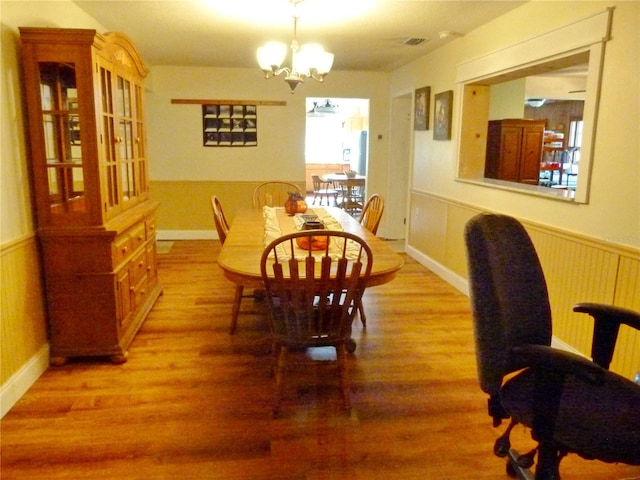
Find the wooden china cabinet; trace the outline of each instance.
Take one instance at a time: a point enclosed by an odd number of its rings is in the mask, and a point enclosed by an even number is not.
[[[517,119],[489,120],[485,168],[485,177],[535,185],[539,183],[540,166],[542,159],[542,153],[543,137],[546,121],[541,120]]]
[[[99,34],[94,30],[20,27],[25,89],[29,123],[27,133],[29,143],[38,235],[44,266],[52,364],[63,364],[69,357],[104,356],[116,364],[126,361],[127,349],[162,290],[158,281],[154,217],[158,204],[149,198],[148,175],[143,101],[144,81],[147,71],[135,47],[127,37],[117,33]]]

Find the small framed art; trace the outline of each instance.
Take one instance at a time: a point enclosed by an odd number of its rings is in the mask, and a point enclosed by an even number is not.
[[[433,136],[434,140],[451,140],[451,134],[452,112],[453,90],[446,91],[436,94],[434,98],[434,132]]]
[[[203,112],[203,145],[207,147],[234,146],[257,146],[257,116],[256,105],[234,104],[205,104],[202,106]]]
[[[430,87],[426,86],[415,90],[415,101],[414,124],[414,130],[429,130],[429,118],[430,96]]]

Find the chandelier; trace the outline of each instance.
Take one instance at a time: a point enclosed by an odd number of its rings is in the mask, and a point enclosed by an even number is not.
[[[290,46],[292,52],[291,67],[281,67],[287,52],[287,47],[284,43],[272,41],[268,42],[257,50],[257,59],[266,79],[286,73],[284,80],[289,84],[292,95],[297,86],[309,78],[322,82],[331,69],[334,57],[333,53],[325,52],[322,46],[318,44],[307,44],[300,46],[297,41],[297,23],[300,16],[299,7],[303,0],[289,0],[293,5],[293,39]]]

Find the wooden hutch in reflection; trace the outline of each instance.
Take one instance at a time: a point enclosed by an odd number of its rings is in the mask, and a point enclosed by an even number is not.
[[[485,168],[485,177],[534,185],[538,185],[541,164],[544,132],[546,120],[515,119],[489,120]]]
[[[127,37],[119,33],[99,34],[94,30],[21,27],[21,36],[25,87],[29,124],[28,133],[38,235],[44,267],[52,364],[63,364],[68,357],[107,356],[116,364],[126,361],[127,350],[136,333],[161,292],[157,271],[154,217],[158,204],[150,199],[143,104],[144,82],[147,71],[135,47]]]

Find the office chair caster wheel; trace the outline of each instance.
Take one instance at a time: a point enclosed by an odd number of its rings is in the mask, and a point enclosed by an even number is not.
[[[495,441],[494,448],[494,454],[499,457],[505,457],[508,453],[511,446],[509,438],[506,436],[502,436]]]
[[[524,469],[530,469],[534,465],[534,461],[535,455],[537,450],[535,449],[525,454],[521,455],[517,458],[516,462],[518,466]]]
[[[349,339],[346,343],[345,347],[348,353],[354,353],[356,350],[357,345],[354,339]]]

